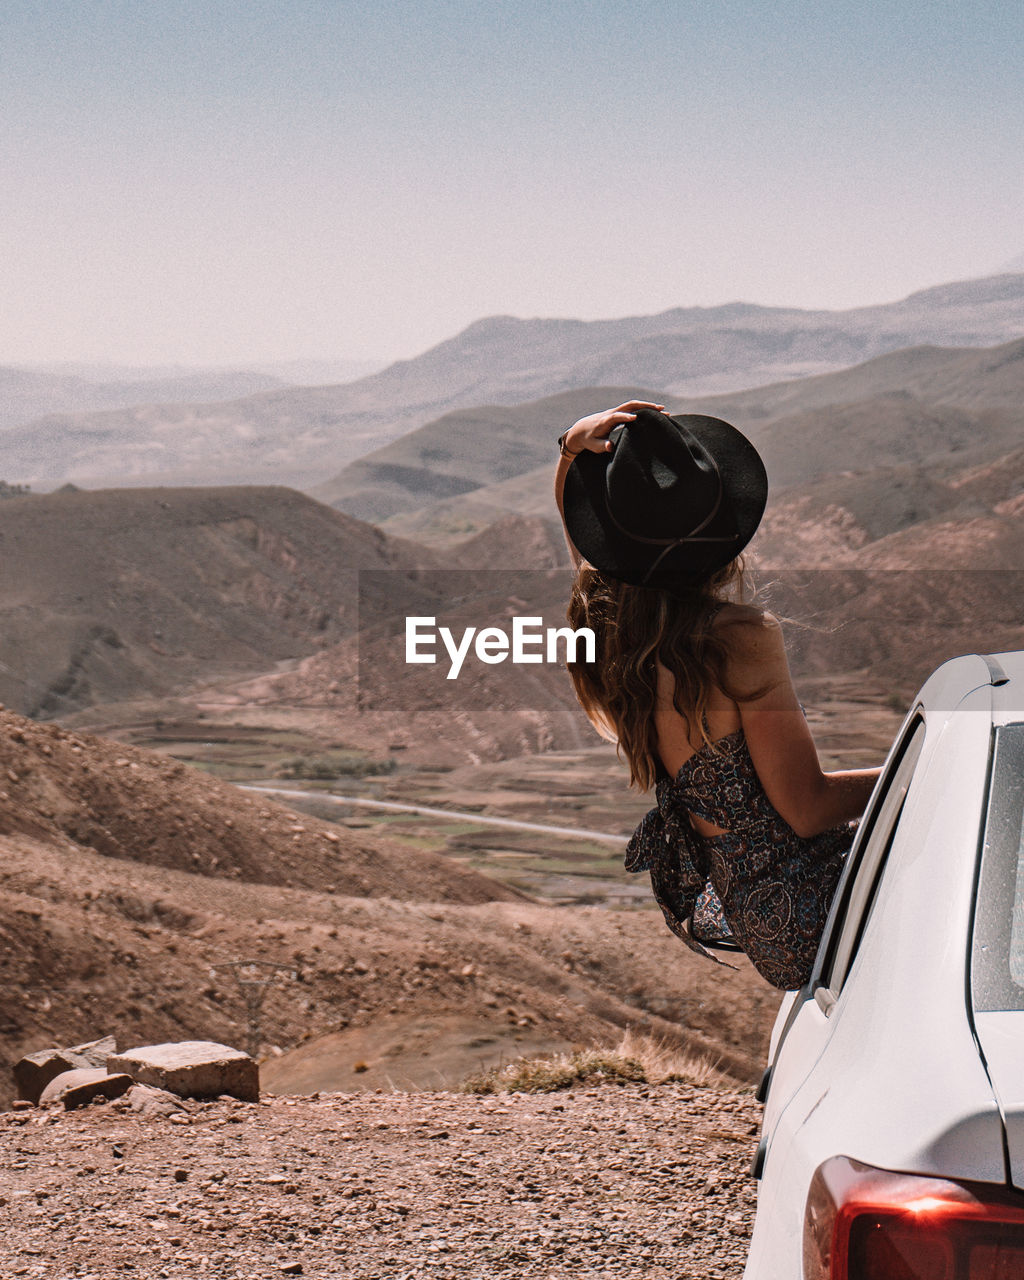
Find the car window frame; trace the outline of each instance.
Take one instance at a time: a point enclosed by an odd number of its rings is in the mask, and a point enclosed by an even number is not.
[[[838,1000],[855,960],[881,885],[890,852],[916,775],[926,737],[926,719],[922,708],[918,707],[906,722],[862,821],[863,829],[850,852],[850,864],[839,885],[833,910],[812,983],[814,999],[827,1017]]]
[[[1010,965],[1015,931],[1013,913],[1005,913],[1006,899],[1016,902],[1019,878],[1024,867],[1024,798],[1019,787],[1005,786],[1005,781],[1019,779],[1024,757],[1024,723],[1015,721],[993,728],[990,765],[980,843],[981,854],[972,910],[968,994],[973,1014],[1024,1010],[1024,984],[1014,979]],[[1015,832],[1014,841],[1007,845],[1003,839],[1008,829]],[[1001,915],[996,909],[1001,899],[1004,910]]]

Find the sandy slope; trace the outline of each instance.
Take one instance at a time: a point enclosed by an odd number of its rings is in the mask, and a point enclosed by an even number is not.
[[[738,1079],[757,1077],[777,996],[749,969],[719,969],[690,955],[666,930],[655,912],[545,907],[444,857],[409,851],[372,834],[337,828],[236,790],[165,757],[3,714],[0,718],[0,1018],[4,1062],[52,1043],[74,1043],[112,1032],[123,1045],[192,1037],[243,1044],[247,1033],[245,1011],[231,975],[215,966],[250,958],[282,966],[281,981],[267,994],[260,1042],[286,1049],[327,1035],[337,1037],[318,1067],[318,1087],[368,1088],[398,1076],[411,1084],[453,1082],[476,1066],[540,1048],[615,1042],[625,1027],[641,1026],[716,1059]],[[288,1062],[274,1063],[275,1087],[289,1088]],[[300,1052],[294,1068],[308,1078],[308,1058]]]

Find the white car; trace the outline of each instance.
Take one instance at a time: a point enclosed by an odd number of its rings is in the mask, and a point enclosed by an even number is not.
[[[766,1106],[754,1174],[759,1177],[757,1214],[744,1280],[1024,1280],[1024,653],[956,658],[928,679],[893,746],[852,848],[808,986],[786,997],[776,1022],[761,1096]]]

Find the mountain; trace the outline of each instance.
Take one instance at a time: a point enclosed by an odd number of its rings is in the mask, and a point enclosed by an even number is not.
[[[85,705],[143,694],[168,694],[203,677],[265,670],[279,662],[300,659],[353,632],[358,570],[436,565],[430,553],[402,543],[294,491],[279,488],[72,492],[14,498],[0,504],[0,700],[33,716],[65,715]]]
[[[852,364],[892,350],[931,343],[964,346],[990,345],[1024,334],[1024,275],[1009,275],[934,287],[895,303],[837,312],[774,308],[737,303],[711,308],[677,308],[657,315],[604,321],[524,320],[503,316],[482,320],[414,360],[396,364],[361,384],[384,401],[424,405],[456,390],[479,404],[491,400],[505,404],[586,385],[642,385],[681,393],[691,392],[694,380],[722,374],[734,375],[733,385],[757,385],[779,378],[778,370],[798,365],[800,373]]]
[[[656,400],[659,393],[649,389],[619,385],[606,387],[587,386],[525,403],[508,406],[491,404],[453,411],[355,461],[332,483],[317,489],[318,496],[362,519],[379,520],[397,512],[470,493],[485,485],[507,482],[552,460],[557,435],[580,416],[632,399]]]
[[[405,665],[404,617],[437,615],[444,625],[482,626],[524,611],[562,625],[567,585],[556,565],[562,548],[546,531],[514,520],[444,559],[284,487],[100,490],[23,496],[0,503],[0,702],[39,719],[103,718],[112,705],[144,704],[155,717],[167,713],[153,703],[212,696],[221,706],[283,704],[320,709],[310,714],[345,730],[347,744],[378,758],[389,742],[407,740],[411,721],[436,758],[497,758],[582,743],[588,732],[560,665],[484,667],[474,661],[457,683],[448,681],[444,650],[435,665]]]
[[[708,413],[730,420],[752,438],[764,455],[773,489],[809,482],[822,475],[880,465],[921,464],[947,454],[1008,449],[1024,437],[1024,338],[994,348],[964,349],[921,347],[888,354],[849,369],[717,397],[669,401],[670,410]],[[389,530],[409,536],[438,537],[443,542],[482,527],[489,520],[508,513],[554,515],[550,495],[554,435],[580,415],[633,397],[653,399],[657,394],[632,387],[590,388],[509,408],[490,406],[449,414],[354,462],[325,493],[338,506],[365,519],[389,520]]]
[[[835,373],[767,386],[699,400],[705,411],[742,418],[747,422],[857,401],[876,395],[904,393],[935,404],[954,404],[967,408],[1017,408],[1024,379],[1024,338],[1019,337],[993,347],[918,346],[902,349]]]
[[[168,369],[138,370],[84,366],[49,368],[0,367],[0,430],[18,426],[44,415],[81,413],[151,403],[189,403],[240,397],[286,385],[288,380],[270,372],[250,370],[208,370]]]
[[[290,388],[204,405],[146,405],[94,414],[57,414],[39,418],[0,437],[0,478],[41,487],[64,483],[137,483],[159,477],[166,483],[282,482],[309,488],[328,482],[347,463],[446,413],[485,404],[512,405],[588,386],[641,386],[680,396],[744,387],[836,369],[895,350],[926,344],[981,346],[1004,342],[1024,334],[1024,275],[1011,274],[928,289],[895,303],[836,312],[764,307],[741,303],[711,308],[679,308],[656,315],[601,321],[491,317],[413,359],[398,362],[367,378],[338,387]],[[330,483],[321,492],[338,501],[345,483]]]

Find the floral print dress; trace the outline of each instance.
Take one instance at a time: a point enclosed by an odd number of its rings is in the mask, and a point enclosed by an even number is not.
[[[771,986],[795,990],[808,980],[841,870],[856,828],[848,823],[809,838],[799,837],[771,805],[756,773],[742,729],[696,750],[674,777],[662,776],[656,783],[657,806],[645,816],[627,846],[625,865],[630,872],[650,871],[653,892],[670,929],[693,950],[712,959],[702,943],[736,943]],[[723,829],[725,835],[701,836],[690,823],[691,814]]]

